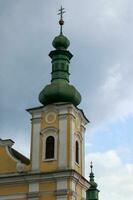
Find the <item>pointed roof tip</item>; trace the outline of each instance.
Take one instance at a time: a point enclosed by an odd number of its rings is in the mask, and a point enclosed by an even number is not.
[[[62,29],[63,24],[64,25],[63,15],[66,11],[65,12],[65,8],[62,7],[62,4],[61,7],[59,10],[58,16],[59,14],[60,16],[59,24],[60,26],[60,35],[62,35],[63,34]]]
[[[89,176],[90,178],[90,182],[92,186],[92,187],[97,188],[98,184],[95,182],[94,178],[95,178],[93,170],[93,162],[91,160],[90,165],[91,171]]]
[[[91,174],[93,171],[93,162],[92,161],[90,162]]]
[[[93,168],[93,164],[91,160],[90,165],[90,167],[91,171],[89,177],[90,177],[90,181],[88,182],[90,182],[90,186],[86,193],[86,200],[99,200],[99,190],[97,189],[98,185],[95,181],[94,178]]]
[[[90,181],[94,181],[94,177],[93,168],[93,164],[91,160],[90,165],[90,167],[91,171],[89,177],[90,177]]]

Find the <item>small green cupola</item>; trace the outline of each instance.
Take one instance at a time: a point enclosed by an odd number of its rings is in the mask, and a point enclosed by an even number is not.
[[[86,199],[89,200],[99,200],[99,190],[97,189],[98,185],[97,184],[94,180],[94,174],[92,168],[93,170],[93,166],[91,161],[90,169],[91,167],[91,172],[89,178],[90,176],[90,181],[89,181],[91,185],[89,189],[87,190],[86,195]]]
[[[59,22],[60,26],[60,34],[54,38],[52,44],[55,49],[49,53],[49,55],[52,60],[51,62],[52,64],[51,82],[50,84],[45,86],[43,90],[40,92],[39,97],[39,101],[45,106],[49,104],[54,103],[65,102],[74,104],[76,106],[80,104],[81,100],[81,96],[74,86],[69,84],[69,74],[70,76],[69,69],[69,65],[70,61],[73,56],[67,49],[69,47],[70,43],[69,39],[67,37],[63,35],[62,31],[62,27],[64,23],[63,18],[64,9],[61,6],[60,13],[61,17]]]

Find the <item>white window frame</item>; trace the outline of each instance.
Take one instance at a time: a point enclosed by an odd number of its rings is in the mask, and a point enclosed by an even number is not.
[[[42,137],[42,161],[52,161],[57,160],[57,146],[58,140],[58,136],[57,132],[58,134],[58,129],[54,128],[47,128],[41,131]],[[45,157],[46,155],[46,141],[49,136],[55,137],[54,138],[54,158],[50,158],[50,159]]]

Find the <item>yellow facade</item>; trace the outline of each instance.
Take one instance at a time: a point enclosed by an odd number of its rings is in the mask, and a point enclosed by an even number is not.
[[[29,187],[28,184],[26,184],[20,185],[22,184],[18,185],[14,184],[15,185],[5,185],[7,186],[4,185],[0,186],[0,197],[1,195],[5,195],[10,194],[8,195],[13,194],[24,193],[28,192]]]
[[[72,105],[64,104],[55,104],[49,106],[38,108],[29,109],[28,112],[32,115],[31,134],[31,147],[30,160],[12,148],[13,142],[12,140],[0,140],[0,200],[6,200],[6,198],[13,200],[25,200],[29,199],[38,200],[56,200],[54,199],[73,200],[74,197],[78,200],[85,199],[85,192],[89,185],[88,181],[84,178],[83,169],[83,156],[84,158],[83,149],[83,144],[84,140],[83,138],[84,132],[82,126],[86,125],[86,120],[83,114],[80,110],[76,108]],[[56,142],[55,149],[55,156],[52,160],[45,159],[45,155],[46,147],[45,141],[51,133],[55,138]],[[77,139],[79,142],[79,163],[75,163],[75,142]]]
[[[0,159],[1,157],[0,162],[0,172],[3,173],[10,173],[16,171],[16,163],[7,153],[6,146],[0,146]]]

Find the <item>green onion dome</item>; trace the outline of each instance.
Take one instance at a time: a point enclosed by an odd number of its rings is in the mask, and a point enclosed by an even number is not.
[[[75,87],[66,83],[67,82],[57,81],[59,82],[55,82],[48,85],[43,89],[39,96],[39,101],[44,105],[46,105],[59,102],[68,102],[74,104],[76,106],[80,103],[81,99],[81,95],[79,93],[75,88]]]
[[[51,76],[52,74],[51,80],[51,84],[47,85],[40,93],[39,95],[39,99],[40,103],[41,103],[46,106],[46,105],[54,103],[65,102],[74,104],[76,106],[80,104],[81,100],[81,96],[79,92],[77,91],[75,87],[69,84],[69,64],[72,57],[73,55],[66,49],[69,47],[70,43],[68,39],[62,34],[60,34],[60,35],[54,38],[53,43],[52,43],[55,49],[56,50],[51,51],[49,55],[52,60],[52,71]]]
[[[70,43],[70,42],[67,37],[66,38],[63,34],[59,34],[61,35],[55,37],[52,43],[52,44],[55,49],[67,49],[69,47]]]

